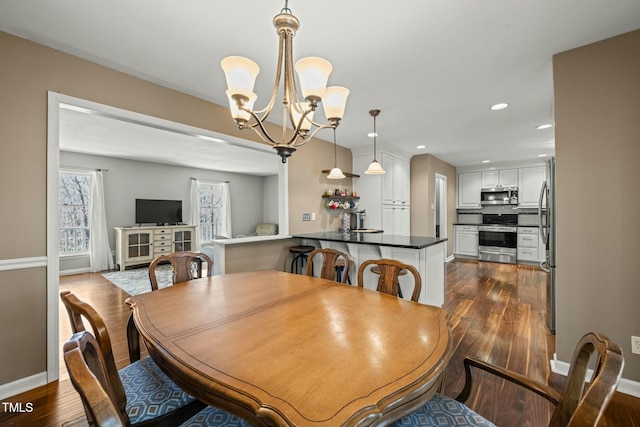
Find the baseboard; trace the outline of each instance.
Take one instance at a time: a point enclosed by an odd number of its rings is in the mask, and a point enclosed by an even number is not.
[[[630,395],[634,397],[640,398],[640,382],[635,381],[623,378],[621,378],[617,389],[619,392]],[[550,362],[551,372],[562,375],[567,377],[570,367],[570,363],[565,362],[557,360],[557,356],[554,352],[554,358]],[[594,372],[589,368],[587,376],[590,377]]]
[[[76,274],[89,273],[90,269],[87,267],[84,268],[72,269],[61,271],[59,271],[59,275],[62,276],[72,275]]]
[[[455,260],[455,256],[454,255],[450,255],[450,256],[446,258],[445,262],[450,262],[454,260]]]
[[[15,396],[22,393],[44,385],[47,383],[47,372],[42,372],[37,374],[8,383],[0,385],[0,400],[7,401],[7,397]]]

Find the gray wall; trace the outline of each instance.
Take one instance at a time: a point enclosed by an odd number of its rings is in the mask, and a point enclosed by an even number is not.
[[[640,382],[640,355],[631,354],[630,336],[640,336],[640,288],[637,265],[640,258],[640,229],[637,218],[640,210],[640,119],[640,29],[617,37],[556,55],[553,60],[554,71],[557,174],[557,353],[560,360],[568,362],[579,338],[587,331],[599,331],[619,344],[625,355],[624,378]]]
[[[110,231],[109,239],[112,250],[115,250],[115,234],[114,227],[135,225],[135,198],[183,200],[183,221],[188,224],[190,216],[190,177],[203,181],[230,181],[233,235],[254,233],[256,224],[262,222],[278,222],[278,176],[265,177],[199,169],[99,156],[60,151],[60,165],[90,169],[108,169],[104,174],[105,200],[107,220],[107,225]],[[60,258],[60,272],[79,269],[88,266],[87,260],[67,259]]]

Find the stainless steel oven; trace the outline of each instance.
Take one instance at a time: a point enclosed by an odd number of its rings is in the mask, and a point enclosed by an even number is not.
[[[518,218],[517,214],[483,214],[483,225],[478,227],[479,233],[479,260],[515,264],[517,261],[517,222]]]

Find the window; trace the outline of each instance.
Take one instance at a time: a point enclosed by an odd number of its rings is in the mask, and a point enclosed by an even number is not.
[[[224,204],[223,185],[219,184],[208,184],[198,182],[199,214],[199,221],[200,237],[201,241],[209,241],[223,234],[223,212]]]
[[[61,172],[59,182],[59,252],[61,255],[66,254],[85,254],[89,253],[90,247],[90,220],[91,216],[90,195],[91,177],[89,174]]]

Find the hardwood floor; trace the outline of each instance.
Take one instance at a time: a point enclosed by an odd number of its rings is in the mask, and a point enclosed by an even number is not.
[[[555,347],[555,336],[549,333],[544,320],[544,298],[546,274],[535,267],[457,260],[447,264],[445,306],[450,313],[454,352],[446,375],[444,393],[454,398],[462,388],[464,380],[462,360],[467,353],[520,372],[558,388],[562,387],[564,377],[550,373],[549,363]],[[499,426],[542,426],[547,425],[553,407],[542,399],[493,377],[479,375],[478,387],[467,404]],[[60,380],[32,391],[2,400],[14,403],[33,403],[33,412],[9,413],[0,408],[0,426],[35,426],[39,427],[70,426],[85,418],[79,397],[71,385],[62,360]],[[128,363],[125,328],[129,310],[123,302],[129,295],[96,273],[61,277],[59,289],[68,289],[93,305],[104,318],[111,335],[117,366],[122,367]],[[599,427],[628,426],[640,426],[640,400],[617,392]],[[66,312],[60,307],[60,343],[64,343],[71,334]]]

